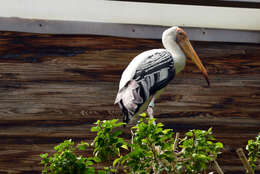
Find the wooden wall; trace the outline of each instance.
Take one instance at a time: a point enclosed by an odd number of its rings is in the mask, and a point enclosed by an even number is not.
[[[51,152],[54,145],[70,138],[77,141],[84,140],[91,141],[95,135],[90,132],[91,124],[99,119],[121,118],[121,112],[117,106],[112,105],[117,92],[120,75],[131,59],[142,51],[162,47],[160,40],[131,39],[99,36],[30,34],[9,32],[0,32],[0,173],[40,173],[41,168],[39,155],[42,153]],[[194,128],[199,129],[213,128],[217,140],[224,143],[225,149],[219,160],[221,167],[228,173],[243,173],[241,164],[235,153],[236,148],[245,146],[248,139],[254,138],[260,130],[260,45],[246,44],[192,42],[208,70],[212,86],[208,88],[202,76],[193,64],[189,60],[184,71],[176,77],[156,103],[155,115],[159,122],[163,122],[168,127],[181,132]],[[127,127],[124,131],[126,137],[130,137]]]

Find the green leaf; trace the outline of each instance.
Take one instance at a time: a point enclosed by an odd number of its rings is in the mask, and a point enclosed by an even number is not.
[[[119,122],[115,124],[114,127],[119,127],[126,124],[127,123]]]
[[[113,163],[114,168],[115,167],[119,161],[120,160],[122,159],[120,158],[118,158],[114,160]]]
[[[94,164],[92,161],[86,161],[85,165],[88,166],[90,166]]]
[[[121,147],[127,150],[128,150],[128,146],[125,144],[124,143]]]
[[[90,146],[89,145],[87,142],[81,142],[81,143],[77,145],[77,148],[82,151],[87,150],[85,149]]]
[[[147,141],[149,140],[145,139],[140,140],[143,142],[141,143],[147,144],[149,142]]]
[[[97,122],[93,123],[97,125],[100,123],[100,120],[97,120]]]
[[[140,114],[140,117],[146,117],[147,116],[145,112],[144,112]]]
[[[47,158],[48,157],[48,153],[43,153],[45,154],[40,154],[40,157],[43,158]]]
[[[193,132],[190,131],[186,133],[186,136],[192,137],[193,136]]]
[[[98,170],[98,174],[106,174],[108,173],[104,170]]]
[[[159,127],[163,127],[164,126],[163,123],[157,123],[158,128]]]
[[[209,145],[212,145],[214,143],[211,141],[207,141],[208,146]]]
[[[93,157],[92,159],[97,163],[101,162],[101,159],[97,157]]]
[[[162,131],[165,135],[166,134],[171,131],[170,129],[166,129]]]
[[[100,129],[98,127],[91,127],[91,132],[96,132]]]
[[[118,130],[116,131],[110,136],[117,137],[121,134],[122,134],[122,131]]]
[[[212,128],[211,126],[208,130],[208,132],[212,132]]]
[[[91,167],[87,168],[84,172],[84,174],[95,174],[95,168],[94,167]]]
[[[218,142],[215,144],[217,148],[223,148],[223,144],[220,142]]]

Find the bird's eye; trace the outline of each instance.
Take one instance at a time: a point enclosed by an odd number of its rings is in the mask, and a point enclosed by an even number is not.
[[[181,38],[185,38],[186,36],[183,32],[179,32],[179,37]]]

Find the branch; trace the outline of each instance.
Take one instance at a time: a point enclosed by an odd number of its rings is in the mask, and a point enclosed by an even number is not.
[[[173,146],[173,151],[174,153],[177,147],[178,142],[180,134],[178,131],[176,134],[175,140]]]
[[[238,155],[243,164],[244,168],[246,169],[246,173],[249,174],[254,174],[254,172],[249,163],[244,153],[242,148],[240,148],[236,150],[236,152]]]
[[[220,167],[216,160],[212,161],[214,162],[214,167],[216,170],[218,174],[224,174],[224,173]]]
[[[135,144],[133,143],[134,137],[134,133],[131,128],[131,136],[132,134],[131,140],[131,144]],[[131,147],[131,153],[133,150],[131,145]]]
[[[178,158],[177,161],[180,162],[185,162],[192,159],[193,158],[189,157],[187,158]]]

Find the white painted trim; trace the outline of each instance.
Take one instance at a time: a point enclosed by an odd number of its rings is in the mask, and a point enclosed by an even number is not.
[[[0,10],[0,17],[16,17],[34,19],[55,20],[78,21],[87,21],[111,23],[138,24],[170,26],[176,25],[181,26],[206,28],[256,30],[260,30],[260,9],[217,7],[183,5],[181,5],[150,3],[121,2],[115,1],[89,0],[9,0],[1,3]]]
[[[35,33],[58,34],[83,34],[94,35],[111,36],[135,38],[161,39],[163,31],[169,27],[161,26],[148,25],[126,24],[103,23],[95,22],[88,22],[52,20],[33,20],[18,18],[0,18],[0,31],[9,31],[24,32]],[[228,42],[253,43],[260,43],[260,31],[236,30],[218,29],[200,28],[182,27],[187,33],[190,40],[201,41]]]

